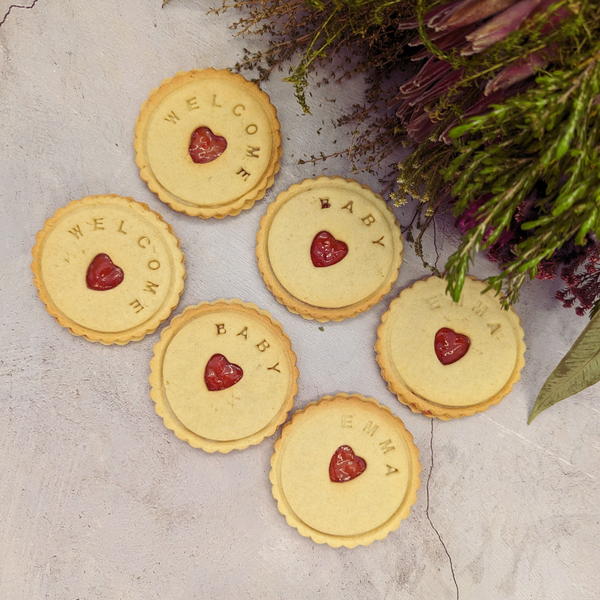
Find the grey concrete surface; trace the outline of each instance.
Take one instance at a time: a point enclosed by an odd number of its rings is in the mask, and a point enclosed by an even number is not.
[[[592,388],[542,414],[530,427],[525,423],[539,387],[586,324],[552,298],[561,282],[531,282],[517,307],[526,333],[527,364],[513,393],[486,413],[446,424],[413,414],[390,393],[380,375],[373,350],[379,319],[399,290],[428,273],[409,247],[394,290],[369,312],[345,322],[320,325],[291,314],[274,300],[258,274],[254,253],[256,230],[270,200],[294,182],[323,173],[353,175],[345,157],[318,166],[297,164],[306,155],[332,152],[349,141],[349,133],[332,125],[343,109],[362,99],[361,81],[312,89],[313,116],[301,114],[290,86],[275,76],[263,86],[278,109],[284,141],[281,171],[265,199],[233,219],[202,221],[174,212],[159,201],[139,178],[132,145],[135,119],[150,90],[178,71],[204,67],[231,68],[246,47],[257,48],[261,40],[233,38],[228,26],[236,14],[206,15],[211,0],[173,0],[163,9],[160,0],[38,0],[32,8],[13,8],[0,28],[0,295],[0,600],[352,599],[483,600],[493,599],[595,600],[600,590],[599,388]],[[29,268],[35,235],[55,210],[73,199],[104,192],[132,196],[164,215],[182,241],[189,276],[179,307],[223,297],[255,302],[283,324],[297,353],[300,376],[296,407],[339,390],[375,397],[403,419],[421,451],[423,485],[409,518],[385,540],[351,550],[316,545],[286,524],[271,494],[268,474],[274,436],[247,450],[212,456],[183,443],[164,427],[149,397],[149,362],[160,331],[125,347],[106,347],[72,336],[49,316],[37,295]],[[441,220],[436,232],[441,266],[457,239],[451,225]],[[476,261],[472,274],[484,277],[495,269],[483,259]],[[354,176],[377,189],[377,179],[363,172]],[[9,10],[10,0],[0,0],[0,18]],[[410,213],[397,210],[398,218],[405,223]]]

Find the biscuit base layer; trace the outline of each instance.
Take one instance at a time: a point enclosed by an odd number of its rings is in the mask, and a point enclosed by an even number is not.
[[[169,316],[178,303],[183,290],[186,272],[179,239],[174,235],[172,227],[146,205],[131,198],[114,195],[98,195],[76,200],[57,210],[36,236],[31,267],[34,274],[34,283],[49,313],[73,334],[101,344],[123,344],[141,339],[146,335],[155,331]],[[88,288],[86,274],[94,258],[101,254],[107,256],[124,274],[122,282],[112,289],[100,290]]]
[[[420,485],[420,466],[418,450],[401,420],[374,399],[355,394],[340,393],[334,396],[326,396],[296,412],[283,429],[280,437],[275,444],[271,464],[270,480],[279,511],[284,515],[288,524],[297,529],[300,534],[320,544],[325,543],[336,548],[342,546],[349,548],[368,545],[377,540],[381,540],[398,528],[402,520],[407,517],[416,499],[416,493]],[[354,455],[354,459],[363,463],[363,471],[352,479],[348,478],[333,480],[330,474],[331,464],[341,449]]]
[[[154,356],[151,361],[150,392],[157,413],[178,438],[206,451],[226,453],[260,443],[266,437],[271,436],[285,420],[292,407],[297,390],[298,371],[290,340],[279,323],[256,305],[233,299],[205,302],[190,307],[173,319],[168,327],[163,330],[160,341],[154,346]],[[233,385],[220,389],[212,389],[206,379],[209,365],[217,355],[227,362],[226,369],[242,371],[242,376]]]
[[[172,78],[165,79],[143,104],[136,123],[134,146],[141,177],[161,200],[176,210],[192,216],[219,219],[250,208],[265,195],[267,189],[272,186],[282,153],[280,127],[276,110],[266,93],[240,75],[228,71],[208,68],[178,73]],[[217,158],[202,164],[194,162],[190,154],[191,135],[200,128],[210,131],[210,135],[226,141],[226,147]]]
[[[403,246],[401,232],[392,210],[380,195],[353,179],[320,176],[315,179],[307,179],[279,194],[262,219],[257,237],[256,255],[261,276],[277,300],[292,312],[306,319],[314,319],[320,322],[337,321],[354,317],[372,307],[388,293],[396,280],[402,260]],[[311,260],[311,249],[316,235],[324,232],[347,245],[347,255],[337,263],[323,268],[316,267]]]
[[[441,278],[431,277],[416,282],[393,300],[388,311],[383,315],[375,347],[377,361],[390,390],[414,412],[445,420],[467,416],[487,410],[491,406],[497,404],[508,394],[519,379],[524,363],[525,344],[521,322],[514,309],[504,310],[498,297],[491,294],[482,294],[486,284],[469,275],[466,280],[460,302],[456,303],[445,293],[446,283]],[[443,365],[436,355],[434,341],[436,333],[444,327],[469,338],[470,346],[465,355],[454,363]]]

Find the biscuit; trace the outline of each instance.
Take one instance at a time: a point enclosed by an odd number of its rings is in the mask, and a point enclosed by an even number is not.
[[[168,224],[146,205],[130,198],[113,195],[98,195],[76,200],[55,212],[37,235],[32,264],[35,285],[49,313],[73,334],[106,344],[124,344],[132,340],[139,340],[156,329],[170,314],[177,304],[183,290],[186,271],[179,241]]]
[[[333,547],[343,546],[350,548],[380,540],[399,527],[401,521],[408,516],[420,484],[420,465],[417,448],[401,420],[374,399],[355,394],[340,393],[334,396],[326,396],[295,413],[282,430],[281,436],[275,443],[270,475],[273,494],[288,524],[317,543],[326,543]]]
[[[256,250],[259,270],[267,286],[274,296],[292,312],[322,322],[331,320],[338,321],[355,316],[376,304],[391,288],[397,277],[402,258],[403,246],[401,232],[392,211],[379,194],[351,179],[321,176],[313,180],[308,179],[279,194],[261,221]]]
[[[399,400],[416,412],[446,420],[485,411],[508,394],[519,379],[524,363],[525,344],[520,320],[514,309],[504,310],[499,297],[484,292],[487,284],[472,277],[466,278],[460,301],[456,304],[446,292],[446,281],[433,276],[417,282],[400,293],[383,316],[375,348],[382,375]]]
[[[209,68],[178,73],[172,78],[164,80],[143,105],[136,124],[134,145],[137,163],[142,178],[159,198],[174,209],[192,216],[222,218],[252,207],[273,183],[281,155],[280,127],[275,107],[270,103],[269,96],[242,76],[227,71]]]
[[[181,439],[208,452],[226,453],[260,443],[265,437],[272,435],[286,418],[298,389],[296,359],[290,340],[278,322],[274,321],[268,313],[254,305],[233,299],[205,302],[189,307],[163,330],[160,341],[155,345],[150,377],[151,393],[157,414],[162,417],[165,425]]]

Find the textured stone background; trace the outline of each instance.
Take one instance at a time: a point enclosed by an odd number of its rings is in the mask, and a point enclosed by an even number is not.
[[[162,10],[160,0],[38,0],[31,9],[14,8],[0,27],[1,354],[0,367],[0,598],[10,600],[86,600],[352,598],[592,600],[598,598],[600,553],[598,386],[552,408],[527,427],[526,419],[539,387],[586,324],[551,298],[561,283],[535,282],[527,286],[517,307],[527,336],[527,364],[513,393],[486,413],[455,422],[430,421],[399,404],[380,377],[373,350],[379,319],[399,290],[428,274],[409,248],[394,290],[376,307],[353,320],[322,326],[288,313],[268,292],[258,274],[254,255],[255,233],[269,201],[294,182],[323,173],[352,175],[345,158],[316,166],[296,164],[299,158],[341,148],[350,138],[332,124],[344,108],[362,99],[361,82],[313,89],[313,116],[302,115],[290,87],[276,76],[264,86],[278,109],[285,143],[281,171],[265,200],[233,219],[202,221],[174,212],[157,199],[139,178],[132,146],[135,119],[150,90],[178,71],[199,67],[230,68],[241,56],[244,47],[258,47],[259,39],[234,39],[227,26],[236,15],[206,16],[211,0],[174,0]],[[188,274],[179,310],[203,300],[237,297],[269,310],[291,336],[301,372],[296,407],[336,391],[357,392],[379,399],[404,420],[421,451],[423,485],[409,518],[385,540],[364,548],[334,550],[301,537],[279,514],[267,480],[274,436],[254,447],[227,455],[209,455],[178,440],[155,414],[148,393],[149,360],[159,333],[123,347],[106,347],[73,337],[47,314],[35,291],[29,267],[35,234],[56,209],[79,197],[103,193],[127,195],[149,204],[172,224],[186,254]],[[436,233],[442,265],[456,240],[452,228],[441,223]],[[480,259],[472,272],[481,277],[493,272],[493,266]],[[362,173],[356,177],[377,189],[377,179]],[[0,0],[0,18],[9,10],[10,0]]]

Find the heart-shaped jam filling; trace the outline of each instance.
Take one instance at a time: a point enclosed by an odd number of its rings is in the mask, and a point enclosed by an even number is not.
[[[213,133],[211,129],[205,126],[201,126],[194,131],[191,136],[189,148],[190,155],[194,163],[201,164],[209,163],[213,161],[223,154],[227,147],[227,143],[226,139]]]
[[[457,333],[449,328],[441,328],[436,334],[434,344],[435,352],[440,362],[444,365],[452,364],[462,358],[468,352],[470,345],[470,340],[466,335]]]
[[[346,243],[340,240],[336,240],[334,236],[327,231],[321,231],[315,236],[311,245],[311,258],[312,262],[315,267],[326,267],[331,266],[341,261],[348,254],[348,247]]]
[[[367,465],[365,460],[355,454],[351,447],[343,445],[336,450],[331,459],[329,467],[329,477],[332,482],[347,482],[361,475],[365,470]]]
[[[209,391],[218,391],[226,389],[234,385],[242,379],[243,375],[243,371],[241,367],[235,364],[229,362],[225,356],[221,354],[214,354],[208,361],[205,369],[204,380]]]
[[[102,253],[95,256],[88,268],[86,276],[86,283],[88,288],[94,290],[103,291],[112,289],[121,284],[124,278],[124,272],[120,267],[114,264],[110,257],[106,254]]]

